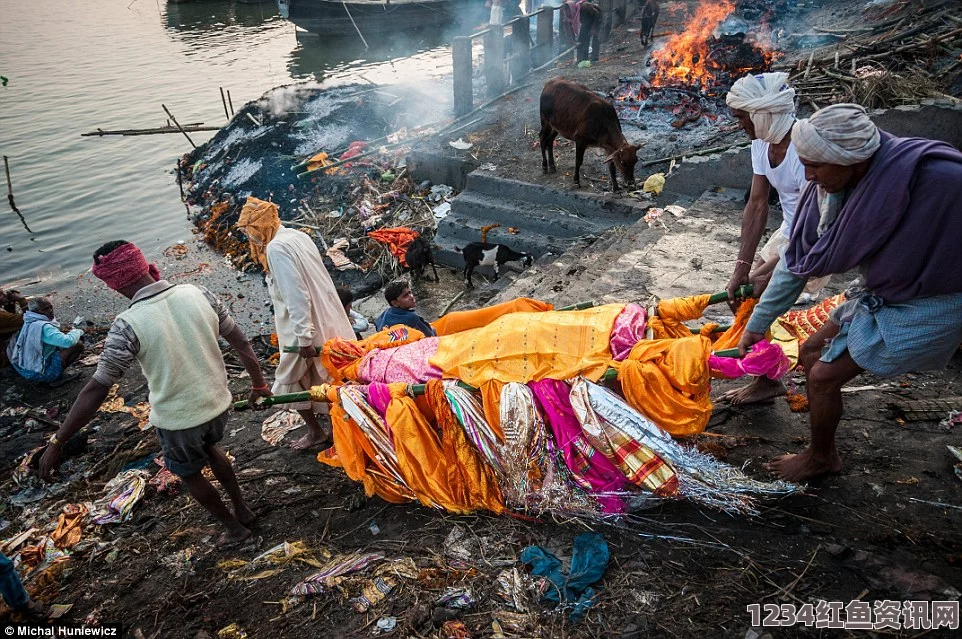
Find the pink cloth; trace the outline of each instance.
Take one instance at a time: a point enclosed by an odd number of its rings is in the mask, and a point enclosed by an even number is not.
[[[368,404],[377,411],[382,418],[386,416],[386,409],[391,400],[390,391],[387,385],[382,383],[371,383],[366,390],[366,396]]]
[[[580,20],[581,0],[577,1],[567,0],[565,3],[569,8],[571,15],[570,23],[573,36],[577,39],[580,29]]]
[[[594,496],[604,513],[620,513],[625,511],[625,502],[616,493],[630,490],[631,486],[624,474],[607,458],[596,450],[585,437],[580,424],[575,416],[569,400],[570,389],[566,383],[549,378],[527,383],[533,393],[557,445],[562,452],[566,464],[580,486]]]
[[[783,377],[788,371],[791,365],[790,361],[778,345],[762,340],[754,345],[749,353],[743,358],[720,357],[714,354],[709,357],[709,366],[712,376],[733,379],[744,375],[765,376],[773,380],[777,380]]]
[[[617,317],[613,326],[610,337],[610,350],[615,361],[622,361],[627,357],[634,345],[645,338],[647,323],[647,314],[644,308],[636,304],[629,303]]]
[[[95,258],[95,263],[92,268],[93,274],[100,279],[110,288],[114,290],[120,290],[132,284],[144,276],[149,274],[156,280],[162,279],[156,264],[148,264],[141,251],[132,243],[127,243],[118,247],[106,255]]]
[[[404,383],[413,384],[424,383],[431,379],[441,379],[442,374],[440,369],[430,364],[430,360],[438,349],[439,337],[427,337],[405,345],[388,349],[376,349],[367,354],[359,367],[359,377],[366,383],[378,382],[385,383]]]

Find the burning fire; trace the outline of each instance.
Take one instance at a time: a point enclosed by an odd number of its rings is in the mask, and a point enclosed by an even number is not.
[[[652,66],[656,69],[651,79],[652,86],[676,85],[684,84],[703,89],[715,84],[714,72],[707,65],[709,58],[709,40],[717,26],[735,10],[736,0],[704,0],[697,8],[695,14],[690,20],[684,32],[672,36],[663,48],[652,53]]]

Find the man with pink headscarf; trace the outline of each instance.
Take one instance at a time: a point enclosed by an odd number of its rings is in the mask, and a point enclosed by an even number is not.
[[[147,380],[151,407],[150,422],[156,429],[167,469],[181,478],[191,495],[227,529],[218,542],[224,546],[248,539],[255,516],[244,500],[231,462],[216,444],[222,439],[232,401],[218,338],[222,337],[233,347],[251,378],[250,404],[270,394],[258,362],[248,340],[217,297],[205,289],[189,284],[174,285],[162,278],[155,265],[149,264],[136,246],[123,240],[105,244],[94,253],[93,274],[114,290],[131,300],[129,308],[118,315],[108,334],[98,368],[75,401],[62,426],[49,441],[40,461],[40,476],[49,481],[60,460],[64,443],[94,417],[100,405],[127,369],[137,359]],[[225,505],[215,488],[201,471],[208,466],[229,495],[233,512]]]

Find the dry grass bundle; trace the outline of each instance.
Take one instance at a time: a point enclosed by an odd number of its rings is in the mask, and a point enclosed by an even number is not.
[[[876,62],[857,68],[854,75],[854,81],[850,84],[849,93],[851,101],[869,108],[888,108],[904,104],[912,104],[926,98],[941,95],[938,85],[926,74],[920,72],[912,73],[891,71]]]

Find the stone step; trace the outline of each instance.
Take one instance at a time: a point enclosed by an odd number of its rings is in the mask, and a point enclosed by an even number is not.
[[[651,202],[645,202],[630,198],[617,197],[611,194],[597,194],[581,188],[561,189],[499,177],[480,170],[468,174],[464,193],[483,194],[503,200],[511,200],[531,203],[541,207],[552,207],[564,210],[574,215],[611,218],[625,224],[643,217]]]
[[[484,220],[485,224],[496,223],[502,225],[488,232],[489,241],[501,241],[493,238],[497,237],[510,238],[507,229],[512,227],[546,235],[552,237],[576,237],[588,234],[599,234],[608,228],[619,223],[609,218],[597,218],[590,215],[574,215],[559,209],[512,200],[508,200],[471,192],[465,192],[452,201],[451,213],[439,225],[439,229],[445,223],[460,223],[465,220]],[[480,235],[473,239],[480,242]]]

